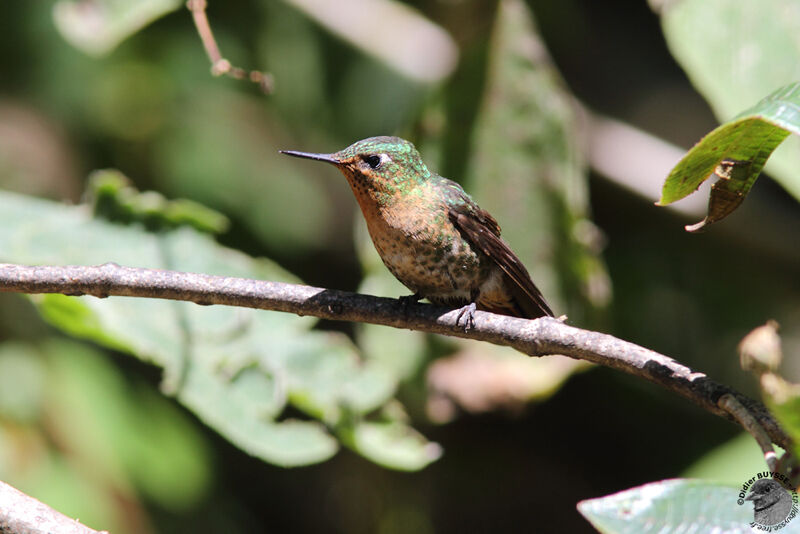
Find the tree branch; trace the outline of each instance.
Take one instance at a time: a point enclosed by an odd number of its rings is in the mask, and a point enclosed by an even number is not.
[[[37,500],[0,481],[0,533],[19,534],[101,534],[96,531],[56,511]]]
[[[723,396],[730,395],[749,412],[774,443],[788,450],[791,445],[790,439],[764,406],[727,386],[720,384],[666,356],[606,334],[575,328],[552,318],[529,320],[482,312],[475,312],[474,325],[467,333],[456,323],[457,311],[423,304],[404,305],[399,300],[293,284],[150,269],[130,268],[110,263],[98,266],[22,266],[0,263],[0,292],[57,293],[76,296],[90,295],[102,298],[110,296],[128,296],[188,301],[203,305],[218,304],[309,315],[326,319],[369,323],[479,340],[512,347],[530,356],[559,354],[613,368],[643,378],[689,399],[709,412],[741,424],[740,419],[718,403]]]

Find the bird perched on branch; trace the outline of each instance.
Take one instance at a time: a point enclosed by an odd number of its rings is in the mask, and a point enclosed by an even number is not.
[[[287,155],[331,163],[343,173],[351,187],[365,218],[370,236],[383,262],[396,278],[415,294],[404,299],[415,301],[425,298],[438,305],[462,307],[457,320],[464,318],[465,329],[471,327],[475,309],[524,318],[534,318],[554,315],[525,267],[500,236],[500,226],[490,214],[478,206],[459,184],[429,171],[413,144],[400,138],[383,136],[361,140],[338,152],[325,154],[290,151],[280,151]]]

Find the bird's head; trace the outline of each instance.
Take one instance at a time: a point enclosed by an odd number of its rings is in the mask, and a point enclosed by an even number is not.
[[[767,478],[756,481],[751,488],[750,492],[745,499],[753,502],[756,510],[760,510],[768,507],[781,499],[783,493],[787,493],[780,484],[774,480]]]
[[[419,153],[412,143],[397,137],[380,136],[361,140],[335,153],[323,154],[292,151],[280,151],[291,156],[327,162],[337,166],[347,178],[356,193],[370,193],[378,199],[406,193],[429,178],[430,174]]]

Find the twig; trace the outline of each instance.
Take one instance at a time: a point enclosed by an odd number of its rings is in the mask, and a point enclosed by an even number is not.
[[[764,455],[764,459],[771,471],[776,471],[778,468],[778,460],[770,438],[760,424],[746,408],[731,394],[725,394],[718,400],[718,405],[734,417],[747,432],[751,434],[760,447]]]
[[[51,533],[64,534],[99,534],[98,532],[56,511],[37,500],[0,481],[0,533],[19,534],[47,534]]]
[[[211,30],[206,13],[207,0],[187,0],[186,5],[192,14],[193,19],[199,35],[212,65],[211,69],[212,75],[217,76],[225,75],[240,80],[249,80],[259,85],[262,92],[269,95],[274,90],[274,81],[271,74],[255,70],[249,72],[244,69],[230,65],[230,61],[224,58],[221,53]]]
[[[728,393],[748,410],[774,442],[788,450],[792,441],[763,405],[661,354],[609,335],[573,327],[551,318],[528,320],[476,311],[473,328],[466,332],[456,322],[457,311],[423,304],[405,305],[398,300],[293,284],[150,269],[130,268],[110,263],[99,266],[22,266],[0,263],[0,292],[59,293],[70,295],[90,295],[102,298],[113,295],[189,301],[204,305],[217,304],[286,312],[328,319],[370,323],[479,340],[512,347],[530,356],[560,354],[614,368],[656,383],[691,400],[708,411],[741,424],[730,412],[717,404]]]

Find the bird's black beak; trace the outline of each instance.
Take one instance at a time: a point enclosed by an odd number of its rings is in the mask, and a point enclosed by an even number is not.
[[[295,157],[309,159],[326,162],[336,165],[339,164],[339,160],[335,156],[334,154],[329,154],[311,153],[287,150],[279,150],[280,153]]]

